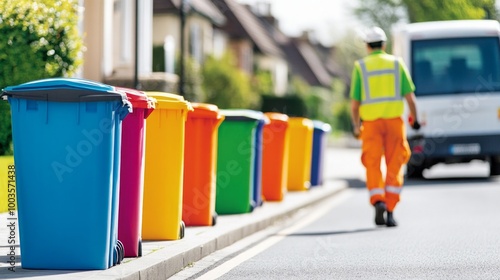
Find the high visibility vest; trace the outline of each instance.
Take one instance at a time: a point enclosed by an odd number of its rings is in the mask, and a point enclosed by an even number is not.
[[[392,55],[384,54],[375,54],[367,57],[358,61],[361,72],[362,83],[361,92],[361,98],[360,115],[361,119],[367,121],[379,119],[387,119],[399,117],[403,114],[404,105],[401,93],[401,85],[400,64],[398,59]]]

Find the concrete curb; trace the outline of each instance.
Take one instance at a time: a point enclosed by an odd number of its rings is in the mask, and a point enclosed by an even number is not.
[[[212,253],[224,248],[250,235],[266,228],[295,214],[302,209],[322,201],[340,192],[348,187],[347,182],[335,180],[325,182],[324,186],[316,187],[304,192],[289,192],[281,202],[265,202],[263,206],[255,209],[253,213],[234,215],[222,215],[218,217],[217,225],[213,227],[187,227],[185,236],[182,240],[168,241],[143,241],[143,257],[137,258],[125,259],[122,264],[106,270],[80,271],[53,271],[24,270],[18,265],[15,273],[8,271],[6,267],[0,267],[0,277],[18,278],[35,277],[39,279],[107,279],[141,280],[148,279],[165,279],[177,273],[190,264],[198,261]]]

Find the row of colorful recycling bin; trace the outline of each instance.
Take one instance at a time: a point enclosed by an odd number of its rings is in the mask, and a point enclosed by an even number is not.
[[[249,213],[265,201],[280,201],[288,190],[306,190],[312,185],[321,185],[323,176],[323,154],[329,125],[304,118],[290,118],[283,114],[234,109],[222,110],[211,104],[190,103],[178,95],[155,92],[143,92],[125,88],[120,88],[80,79],[45,79],[5,88],[2,94],[11,104],[14,158],[16,166],[17,196],[22,267],[30,269],[105,269],[120,263],[124,257],[136,257],[142,255],[142,240],[173,240],[183,238],[185,226],[215,226],[217,214]],[[47,254],[54,255],[58,258],[47,258]]]

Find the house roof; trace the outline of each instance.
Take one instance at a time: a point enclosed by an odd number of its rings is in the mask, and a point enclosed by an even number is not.
[[[233,0],[211,0],[227,18],[227,23],[221,28],[233,38],[249,38],[253,41],[256,48],[261,52],[267,55],[282,57],[283,54],[279,47],[267,32],[262,23],[247,7]]]
[[[221,25],[225,23],[226,19],[225,17],[210,0],[190,0],[186,2],[188,2],[192,12],[195,12],[211,20],[214,24]],[[182,0],[153,0],[153,11],[155,14],[170,13],[179,13],[180,6]]]
[[[330,87],[332,80],[332,74],[327,67],[329,63],[330,59],[326,59],[319,54],[307,38],[290,38],[277,28],[276,24],[273,24],[274,20],[264,16],[258,16],[267,31],[285,52],[286,58],[291,67],[293,73],[302,77],[308,84],[313,86]]]
[[[325,61],[325,65],[326,69],[330,72],[330,74],[334,76],[339,77],[345,80],[348,75],[344,72],[340,66],[333,57],[335,57],[336,48],[335,47],[331,47],[325,46],[321,44],[314,44],[314,46],[316,50],[319,54],[322,60]]]
[[[309,85],[313,86],[330,87],[332,79],[330,74],[322,61],[310,43],[297,38],[293,38],[283,45],[287,58],[287,59],[291,66],[292,72],[302,77]]]
[[[307,41],[303,41],[299,39],[292,42],[296,47],[306,62],[311,71],[317,79],[317,84],[326,87],[331,87],[332,78],[325,66],[325,61],[320,58],[311,44]]]

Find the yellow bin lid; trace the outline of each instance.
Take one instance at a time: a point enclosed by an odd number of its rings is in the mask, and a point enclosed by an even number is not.
[[[182,109],[192,111],[193,109],[190,103],[191,102],[186,101],[182,96],[176,94],[161,92],[144,92],[148,95],[147,96],[155,99],[157,103],[156,104],[156,109]]]

